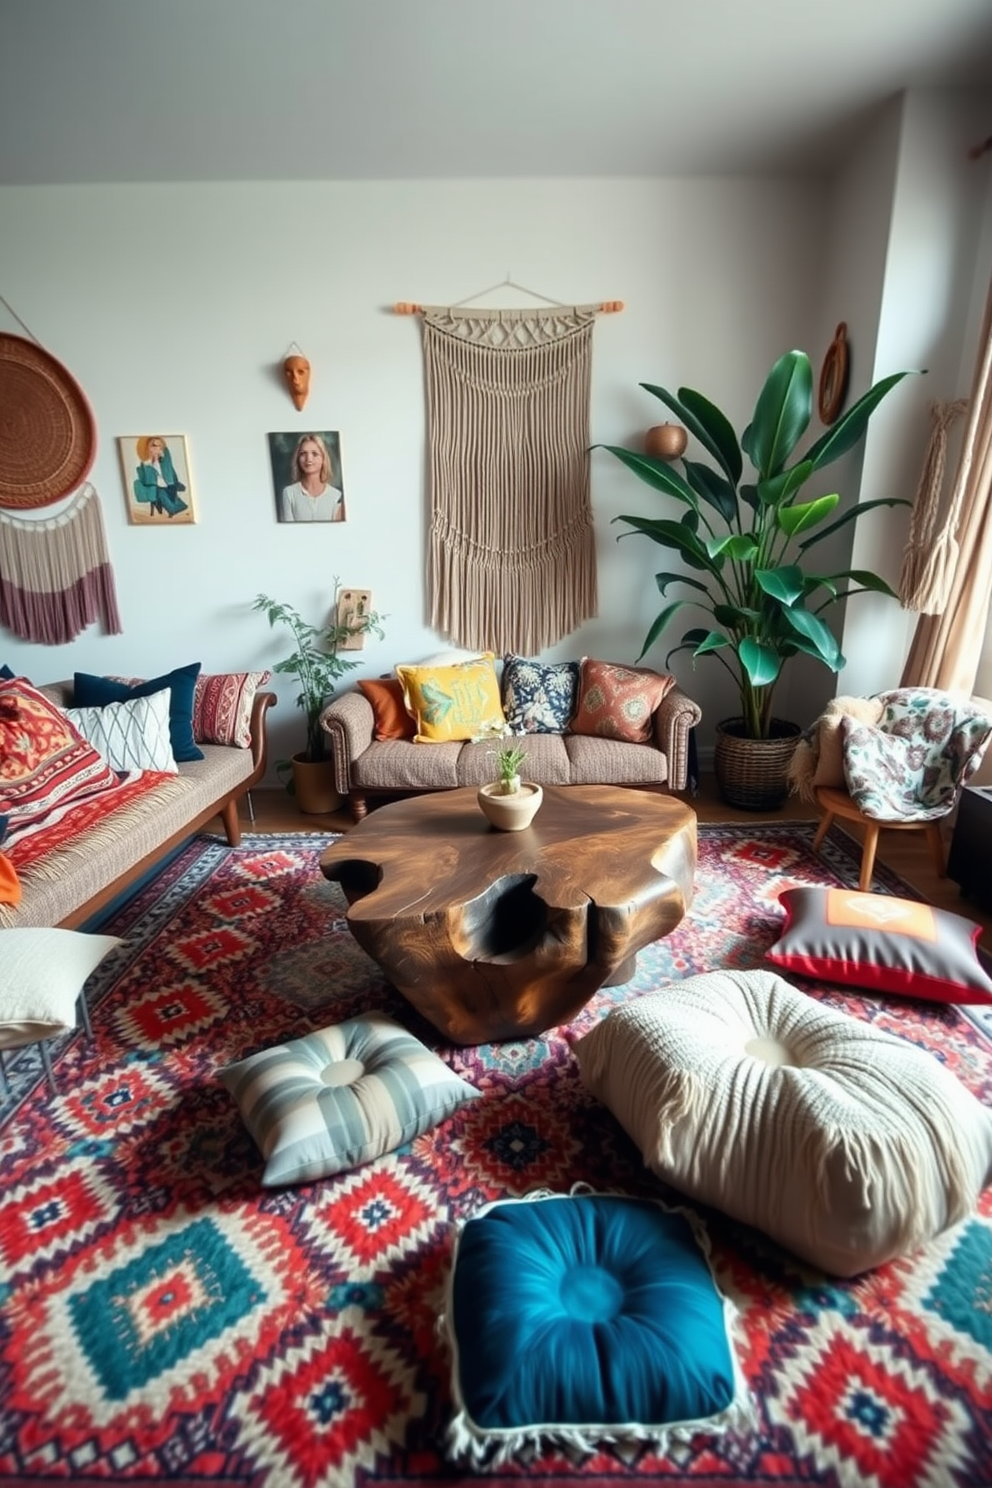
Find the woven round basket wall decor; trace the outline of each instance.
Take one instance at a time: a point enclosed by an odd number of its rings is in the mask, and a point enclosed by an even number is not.
[[[84,393],[70,373],[36,342],[10,334],[0,332],[0,508],[26,510],[43,507],[61,499],[79,487],[92,466],[96,447],[95,420]]]
[[[755,739],[744,736],[743,718],[731,718],[717,724],[714,757],[714,771],[722,798],[727,803],[747,810],[772,810],[783,804],[788,794],[787,770],[801,733],[797,724],[775,719],[771,723],[771,738]]]

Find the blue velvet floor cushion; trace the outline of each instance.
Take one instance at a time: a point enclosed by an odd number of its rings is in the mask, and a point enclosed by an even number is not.
[[[600,1440],[629,1438],[659,1444],[749,1424],[751,1410],[730,1337],[731,1310],[713,1281],[700,1222],[692,1216],[651,1201],[602,1194],[574,1193],[495,1202],[464,1223],[457,1238],[444,1323],[452,1353],[455,1414],[447,1436],[451,1457],[480,1466],[496,1466],[526,1446],[554,1440],[589,1450]]]

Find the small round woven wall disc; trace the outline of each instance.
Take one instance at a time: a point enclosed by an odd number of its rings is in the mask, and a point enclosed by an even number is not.
[[[96,433],[94,417],[82,389],[64,366],[35,342],[8,333],[0,333],[0,508],[29,509],[47,506],[73,492],[87,476],[95,457]]]

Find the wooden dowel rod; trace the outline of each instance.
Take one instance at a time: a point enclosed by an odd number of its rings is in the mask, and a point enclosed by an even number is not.
[[[420,304],[412,302],[395,302],[392,310],[399,315],[413,315],[423,313],[424,307]],[[596,308],[599,313],[619,313],[625,308],[623,300],[611,300],[599,304]]]

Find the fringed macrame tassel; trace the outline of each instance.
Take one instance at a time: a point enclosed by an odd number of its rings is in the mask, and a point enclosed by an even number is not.
[[[936,531],[946,463],[947,432],[951,425],[964,414],[968,406],[967,399],[950,402],[935,401],[931,406],[932,429],[914,502],[909,538],[905,551],[899,585],[900,601],[903,607],[922,613],[940,613],[946,605],[949,582],[958,558],[958,545],[953,535],[958,513],[958,503],[954,502],[940,531]]]
[[[596,312],[590,307],[545,312],[454,310],[426,306],[423,327],[429,430],[431,491],[430,588],[432,625],[457,645],[533,656],[597,613],[596,567],[588,467],[591,336]]]
[[[122,628],[98,495],[90,484],[86,482],[71,505],[57,517],[43,520],[21,519],[0,511],[0,624],[23,639],[43,644],[64,644],[100,618],[108,634],[121,634]]]

